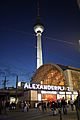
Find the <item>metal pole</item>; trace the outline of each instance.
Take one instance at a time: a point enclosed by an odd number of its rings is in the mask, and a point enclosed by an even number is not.
[[[4,84],[3,82],[4,88],[5,90],[6,88],[6,77],[5,75]]]
[[[17,100],[18,88],[17,89],[18,85],[18,75],[16,78],[16,103],[17,101]]]

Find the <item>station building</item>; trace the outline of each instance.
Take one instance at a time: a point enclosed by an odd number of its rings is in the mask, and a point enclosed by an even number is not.
[[[45,64],[41,66],[35,71],[35,72],[32,77],[30,83],[24,83],[19,81],[17,88],[5,89],[6,90],[2,89],[0,91],[0,97],[7,98],[9,98],[10,102],[22,101],[28,101],[30,103],[31,107],[34,107],[35,104],[44,101],[46,102],[51,101],[55,101],[64,97],[67,101],[71,98],[74,100],[75,100],[78,94],[78,90],[80,90],[80,70],[79,68],[75,68],[70,66],[66,66],[57,64]]]
[[[36,102],[37,103],[43,101],[54,101],[52,100],[56,101],[58,99],[62,99],[63,96],[67,101],[71,98],[74,100],[75,100],[78,94],[78,92],[77,92],[80,88],[80,69],[71,67],[70,66],[66,66],[57,64],[45,64],[41,66],[40,66],[36,71],[34,75],[33,75],[31,80],[30,83],[25,83],[24,86],[24,94],[23,99],[27,101],[29,101],[30,105],[31,103],[32,108]]]

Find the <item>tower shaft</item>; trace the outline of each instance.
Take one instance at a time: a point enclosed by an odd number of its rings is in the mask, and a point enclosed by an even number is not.
[[[43,65],[42,55],[42,51],[41,38],[41,33],[39,33],[41,32],[37,33],[37,69],[42,65]]]

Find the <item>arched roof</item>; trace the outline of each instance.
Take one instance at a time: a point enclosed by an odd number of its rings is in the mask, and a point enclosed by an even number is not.
[[[65,84],[65,80],[66,82],[65,76],[63,71],[58,65],[54,64],[46,64],[42,65],[42,66],[38,68],[33,76],[31,81],[32,83],[45,84],[58,86],[59,85],[64,86]]]

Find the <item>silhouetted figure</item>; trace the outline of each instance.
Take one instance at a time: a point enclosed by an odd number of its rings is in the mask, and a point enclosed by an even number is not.
[[[80,120],[80,91],[78,91],[78,95],[75,101],[74,102],[76,109],[77,115],[77,119]]]
[[[67,103],[64,98],[64,96],[61,101],[61,103],[62,109],[64,114],[67,114],[67,108],[66,105],[67,107]]]
[[[71,97],[70,102],[72,112],[74,109],[74,102]]]
[[[0,114],[2,114],[2,100],[0,98]]]

